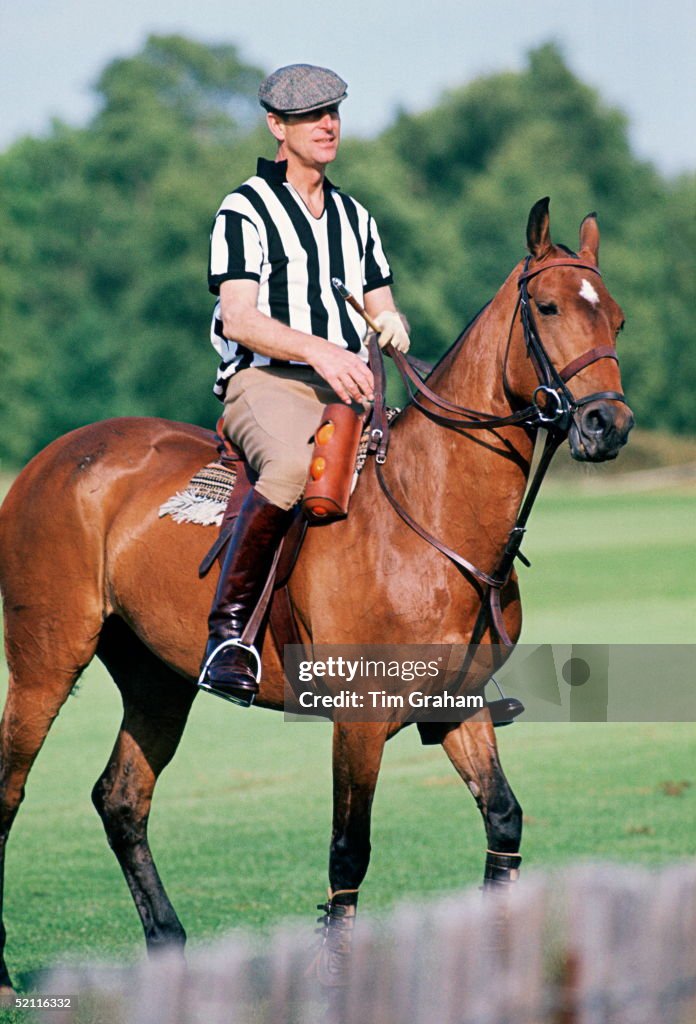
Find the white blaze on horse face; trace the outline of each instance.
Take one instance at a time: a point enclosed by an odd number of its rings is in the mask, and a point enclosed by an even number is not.
[[[599,295],[591,283],[587,279],[583,279],[581,288],[579,292],[580,296],[590,303],[594,306],[598,305],[600,301]]]

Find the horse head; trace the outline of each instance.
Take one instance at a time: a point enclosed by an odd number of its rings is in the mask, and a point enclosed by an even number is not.
[[[598,259],[600,233],[595,213],[587,215],[580,226],[579,253],[552,243],[549,226],[549,199],[537,201],[530,213],[527,228],[528,257],[518,278],[520,317],[515,317],[508,341],[505,370],[505,386],[514,405],[534,403],[541,407],[540,423],[568,433],[571,453],[576,460],[598,462],[615,458],[633,426],[633,416],[623,396],[615,341],[624,323],[624,314],[605,286],[599,270]]]

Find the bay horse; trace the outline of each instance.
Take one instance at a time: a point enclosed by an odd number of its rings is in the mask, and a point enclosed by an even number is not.
[[[370,459],[353,497],[349,519],[309,531],[290,581],[290,596],[305,643],[468,643],[489,590],[481,583],[500,565],[525,490],[538,426],[551,425],[567,437],[575,459],[593,461],[615,458],[634,422],[622,395],[614,342],[624,318],[598,271],[599,231],[594,213],[582,220],[578,255],[551,242],[547,198],[532,207],[527,226],[528,256],[430,374],[426,385],[443,403],[437,406],[423,393],[400,414],[393,425],[388,459],[379,468]],[[26,778],[52,724],[83,670],[97,654],[121,691],[124,712],[115,746],[91,795],[140,915],[148,949],[185,942],[185,933],[160,880],[148,844],[148,818],[156,780],[175,753],[194,697],[214,580],[198,578],[196,569],[211,541],[210,530],[158,517],[159,506],[216,455],[213,433],[191,425],[155,419],[122,418],[83,427],[53,442],[20,472],[0,511],[0,581],[4,602],[9,688],[0,730],[0,857],[23,796]],[[402,727],[397,723],[334,723],[333,752],[334,802],[329,864],[328,928],[351,918],[370,855],[370,813],[385,741]],[[467,720],[443,725],[438,741],[476,800],[484,821],[492,878],[508,881],[518,863],[523,813],[501,769],[490,713],[486,707]],[[284,689],[282,653],[266,642],[259,705],[282,710]],[[380,479],[419,525],[476,564],[480,577],[466,571],[422,539],[385,499]],[[512,643],[520,637],[521,609],[516,575],[511,571],[500,589],[498,611]],[[460,424],[488,418],[484,430],[459,426],[442,408],[471,415]],[[487,644],[496,639],[493,621],[487,616],[480,639]],[[12,983],[2,958],[0,984],[6,992]]]

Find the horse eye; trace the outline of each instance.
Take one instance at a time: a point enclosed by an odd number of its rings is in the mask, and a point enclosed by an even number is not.
[[[539,313],[544,316],[549,316],[558,314],[558,306],[553,302],[545,302],[537,301],[536,303]]]

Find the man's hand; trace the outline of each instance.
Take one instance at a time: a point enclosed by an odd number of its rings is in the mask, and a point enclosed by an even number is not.
[[[232,339],[261,354],[280,359],[306,362],[317,371],[345,403],[371,401],[374,397],[372,372],[358,356],[319,337],[295,330],[260,312],[256,307],[259,286],[257,282],[248,280],[229,280],[220,285],[221,308],[225,337]]]
[[[387,344],[391,344],[392,348],[405,354],[410,349],[410,338],[399,313],[391,310],[383,310],[374,319],[374,323],[381,330],[378,339],[380,347],[384,348]]]
[[[368,366],[354,353],[338,347],[330,342],[312,338],[318,343],[311,346],[306,358],[315,371],[322,376],[345,403],[372,401],[374,397],[374,381],[372,373]]]

